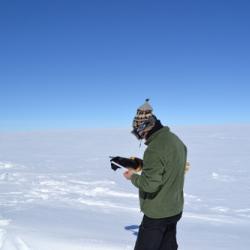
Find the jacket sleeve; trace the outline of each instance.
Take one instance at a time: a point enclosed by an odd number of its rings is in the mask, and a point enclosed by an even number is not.
[[[157,153],[157,152],[151,150],[147,150],[144,155],[143,164],[143,168],[142,173],[141,175],[135,174],[133,174],[131,178],[131,182],[138,188],[142,191],[149,193],[153,193],[158,191],[160,188],[163,182],[163,174],[164,170],[163,165]]]

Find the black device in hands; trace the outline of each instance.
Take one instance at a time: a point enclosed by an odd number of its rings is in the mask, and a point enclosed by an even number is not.
[[[114,156],[110,156],[110,158],[111,168],[115,171],[120,168],[131,168],[137,171],[140,171],[142,169],[143,165],[143,160],[139,158],[135,157],[127,158],[118,156],[112,157]]]

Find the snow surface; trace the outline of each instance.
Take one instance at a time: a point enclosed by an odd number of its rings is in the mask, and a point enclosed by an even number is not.
[[[124,179],[121,171],[114,172],[110,168],[108,155],[136,156],[142,157],[145,146],[139,147],[139,142],[125,129],[114,129],[92,130],[88,129],[76,131],[0,133],[0,250],[132,250],[135,242],[142,214],[139,210],[137,191],[132,184]],[[250,239],[250,125],[238,126],[176,127],[172,128],[184,141],[188,147],[191,170],[186,174],[185,193],[185,208],[184,215],[178,226],[178,241],[180,250],[249,250]]]

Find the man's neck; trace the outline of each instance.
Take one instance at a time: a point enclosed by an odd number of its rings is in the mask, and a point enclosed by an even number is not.
[[[154,127],[148,132],[145,139],[148,140],[149,137],[157,131],[161,129],[162,127],[163,129],[163,126],[160,121],[161,120],[157,120]]]

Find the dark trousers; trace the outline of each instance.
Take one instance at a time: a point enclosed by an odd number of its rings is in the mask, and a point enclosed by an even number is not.
[[[148,217],[144,215],[142,222],[140,226],[138,235],[134,250],[177,250],[178,246],[176,238],[176,230],[177,222],[181,219],[182,213],[175,216],[159,219],[153,219]]]

